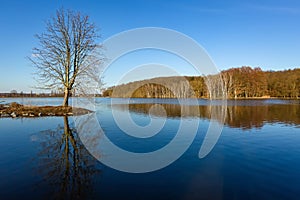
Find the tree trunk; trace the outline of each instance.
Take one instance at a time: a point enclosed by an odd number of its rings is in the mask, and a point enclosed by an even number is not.
[[[63,106],[68,106],[69,104],[69,100],[70,90],[67,88],[65,88],[64,93],[64,97]]]

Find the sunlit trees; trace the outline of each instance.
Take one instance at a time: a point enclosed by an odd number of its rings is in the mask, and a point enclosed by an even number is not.
[[[277,71],[279,72],[270,71],[266,72],[266,74],[268,81],[268,91],[271,97],[272,96],[284,98],[299,98],[300,94],[300,69],[292,69],[294,70]]]
[[[230,98],[246,97],[244,98],[252,97],[261,97],[266,95],[267,93],[267,81],[265,73],[259,68],[243,67],[239,68],[233,68],[226,70],[222,71],[223,82],[227,89],[227,96]]]
[[[220,74],[203,77],[199,76],[195,77],[181,77],[182,79],[178,77],[163,77],[147,80],[138,81],[113,87],[103,92],[103,96],[111,96],[115,89],[120,92],[115,93],[115,97],[128,97],[151,98],[189,98],[193,96],[199,98],[217,98],[212,94],[217,94],[216,90],[225,92],[228,99],[229,98],[254,98],[267,97],[292,98],[299,98],[300,94],[300,69],[287,70],[274,72],[270,71],[265,72],[261,70],[261,68],[244,67],[238,68],[232,68],[222,71]],[[220,76],[223,82],[223,87],[218,82]],[[136,88],[134,92],[130,92],[132,88]],[[155,84],[152,82],[157,82],[161,84]]]

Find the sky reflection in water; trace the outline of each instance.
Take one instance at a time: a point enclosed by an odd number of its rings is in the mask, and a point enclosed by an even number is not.
[[[209,123],[210,113],[209,106],[204,105],[190,106],[183,109],[190,109],[190,116],[184,116],[188,121],[198,117],[193,115],[193,110],[197,107],[201,115],[200,127],[193,143],[183,156],[169,166],[161,170],[144,174],[132,174],[120,172],[106,167],[93,158],[83,146],[75,130],[72,118],[55,117],[26,119],[0,119],[0,194],[2,198],[71,198],[138,199],[200,199],[204,198],[225,199],[298,199],[300,192],[300,145],[300,108],[299,101],[286,102],[274,100],[275,102],[269,100],[253,102],[237,101],[228,102],[227,115],[222,135],[211,153],[203,159],[199,159],[197,155]],[[122,148],[138,152],[146,152],[161,148],[169,142],[174,136],[174,132],[178,127],[181,108],[173,102],[170,104],[157,100],[165,109],[168,117],[165,126],[160,133],[151,138],[142,141],[129,136],[120,131],[113,120],[110,108],[107,99],[97,99],[101,104],[97,114],[100,122],[111,140]],[[140,100],[144,103],[139,105],[139,100],[134,99],[129,108],[133,121],[142,126],[149,124],[148,111],[152,104],[146,100]],[[124,105],[120,102],[118,108],[121,113]],[[156,118],[160,117],[158,111]]]

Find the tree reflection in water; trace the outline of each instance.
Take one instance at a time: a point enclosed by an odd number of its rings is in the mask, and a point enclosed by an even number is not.
[[[299,104],[268,104],[270,105],[248,106],[241,106],[239,105],[235,106],[233,105],[227,106],[226,111],[225,125],[235,128],[249,129],[254,128],[260,128],[266,123],[282,123],[294,125],[298,126],[300,123],[300,108]],[[168,118],[181,118],[179,117],[187,118],[189,117],[194,118],[199,117],[199,113],[200,111],[200,117],[206,119],[210,119],[212,115],[211,114],[213,106],[215,110],[222,110],[221,106],[216,105],[212,106],[195,106],[172,104],[160,104],[165,110],[167,114]],[[131,112],[140,113],[148,115],[150,107],[155,104],[130,104],[129,109]],[[125,105],[119,104],[121,105],[115,105],[114,107],[124,111]],[[153,110],[153,114],[157,116],[161,116],[161,110]],[[182,116],[182,109],[184,109],[185,116]],[[195,112],[199,108],[199,112]]]
[[[59,126],[54,130],[48,130],[40,132],[39,140],[40,144],[37,158],[38,162],[38,171],[41,176],[42,174],[43,179],[50,188],[49,194],[51,199],[81,199],[91,195],[93,183],[93,176],[100,173],[99,167],[97,168],[97,161],[90,155],[81,142],[77,133],[74,129],[70,128],[68,117],[64,117],[64,126]]]

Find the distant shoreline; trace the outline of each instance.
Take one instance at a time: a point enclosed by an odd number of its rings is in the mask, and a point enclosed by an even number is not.
[[[300,100],[300,98],[290,97],[238,97],[236,98],[228,98],[225,100],[259,100],[270,99],[287,100]],[[61,96],[44,96],[26,97],[1,97],[0,95],[0,102],[1,104],[1,99],[10,98],[14,99],[25,98],[64,98]],[[133,99],[177,99],[175,98],[160,98],[142,97],[130,97]],[[125,99],[128,97],[118,97],[100,96],[96,96],[96,98],[118,98]],[[202,97],[196,99],[202,99],[209,100],[209,98],[207,98]],[[83,97],[76,96],[72,97],[72,96],[69,98],[81,98]],[[179,98],[182,99],[191,99],[189,98]],[[2,101],[3,103],[6,101]]]
[[[0,99],[3,98],[63,98],[64,96],[64,94],[58,94],[56,95],[43,93],[39,94],[23,94],[19,93],[15,94],[5,93],[0,93]],[[101,97],[101,95],[97,94],[96,93],[96,97]],[[69,97],[79,97],[77,96],[72,96],[72,95]]]

